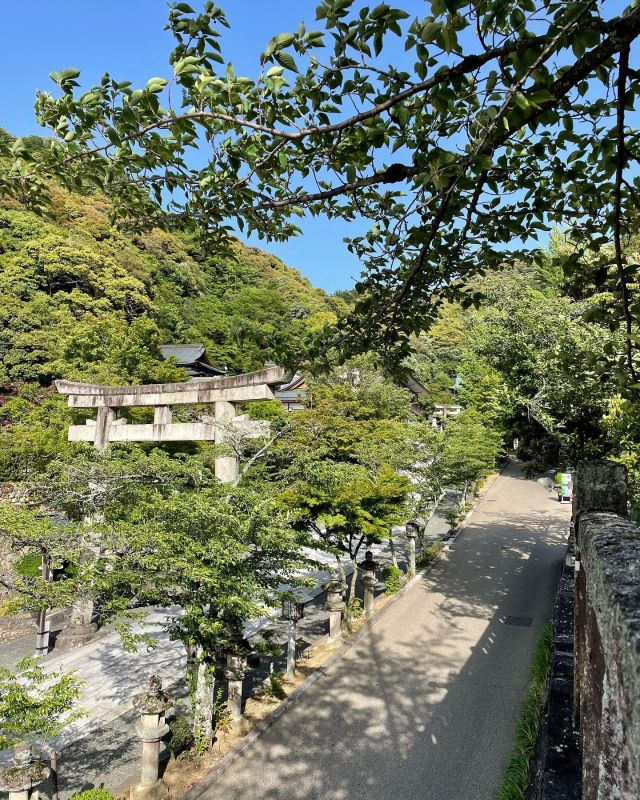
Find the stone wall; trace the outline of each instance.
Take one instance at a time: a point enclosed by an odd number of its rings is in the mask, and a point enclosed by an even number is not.
[[[574,721],[574,569],[574,558],[573,543],[570,544],[563,567],[553,614],[553,652],[547,704],[542,722],[538,752],[527,800],[580,800],[582,796],[581,789],[581,765],[579,736]]]
[[[576,541],[575,712],[579,720],[583,768],[583,800],[638,800],[640,796],[640,529],[627,518],[626,476],[624,466],[610,462],[599,461],[582,464],[577,470],[574,515]]]

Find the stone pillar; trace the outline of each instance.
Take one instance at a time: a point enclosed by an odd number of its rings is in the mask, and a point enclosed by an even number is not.
[[[409,554],[409,567],[408,571],[409,577],[413,577],[416,572],[416,540],[418,536],[419,526],[416,522],[407,522],[405,528]]]
[[[576,540],[575,573],[574,682],[574,725],[581,726],[581,716],[586,709],[601,705],[602,700],[594,686],[599,682],[593,680],[592,673],[603,675],[605,670],[601,652],[600,637],[591,601],[588,595],[585,571],[582,561],[580,534],[580,519],[587,512],[611,512],[623,518],[627,518],[627,467],[618,463],[602,459],[578,463],[574,486],[572,514],[573,522],[573,534]],[[591,730],[588,737],[582,736],[583,777],[589,784],[590,765],[597,764],[593,769],[597,772],[600,730]]]
[[[169,732],[169,728],[165,721],[165,711],[172,706],[173,702],[167,694],[163,692],[160,678],[153,674],[148,681],[144,692],[136,697],[133,702],[134,707],[139,710],[141,717],[136,730],[143,743],[141,777],[140,782],[131,789],[131,797],[146,800],[153,800],[166,797],[169,789],[159,775],[159,767],[160,741]]]
[[[0,771],[0,791],[8,792],[10,800],[29,800],[33,792],[33,789],[46,780],[50,773],[49,767],[43,762],[33,759],[30,746],[26,744],[19,744],[14,747],[12,763]]]
[[[235,721],[239,720],[242,716],[243,682],[244,678],[247,673],[247,656],[245,651],[228,652],[226,656],[226,664],[225,677],[228,682],[228,707],[231,715],[231,719]]]
[[[286,678],[292,681],[295,677],[296,653],[296,624],[293,620],[289,620],[288,625],[287,657],[286,668]]]
[[[378,564],[373,560],[372,553],[369,549],[365,555],[365,559],[359,564],[362,572],[361,578],[364,589],[364,615],[369,616],[373,613],[374,607],[374,590],[377,582],[375,574]],[[356,580],[355,574],[352,579]]]
[[[41,657],[45,655],[49,652],[50,644],[50,630],[49,607],[44,607],[37,613],[36,618],[37,631],[35,653],[36,657]],[[53,580],[53,571],[51,567],[51,558],[45,553],[43,553],[40,569],[43,580],[49,582]]]
[[[98,408],[97,414],[95,435],[94,440],[94,446],[100,451],[104,451],[108,445],[110,429],[116,418],[116,413],[115,409],[104,406]]]
[[[598,460],[582,462],[577,466],[573,500],[573,517],[576,535],[578,534],[579,518],[582,513],[592,511],[598,511],[615,513],[623,517],[627,517],[627,471],[624,465],[611,461],[602,459]]]
[[[83,646],[93,640],[97,631],[98,627],[97,623],[93,622],[94,602],[92,598],[80,598],[73,602],[71,610],[71,620],[69,626],[63,630],[56,640],[56,648],[64,650],[73,649]]]
[[[219,401],[215,403],[215,422],[216,426],[215,435],[215,444],[220,445],[227,445],[231,428],[232,422],[236,414],[234,404],[226,401]],[[232,483],[237,480],[239,469],[238,459],[235,454],[218,456],[215,459],[215,475],[222,483]]]
[[[154,409],[154,425],[166,425],[171,423],[172,419],[172,412],[170,406],[155,406]]]
[[[342,630],[342,615],[345,605],[343,598],[343,584],[339,579],[333,578],[321,587],[327,592],[326,607],[329,613],[329,641],[335,641],[341,637]]]

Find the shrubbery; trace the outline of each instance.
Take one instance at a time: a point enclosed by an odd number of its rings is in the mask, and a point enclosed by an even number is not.
[[[99,787],[92,787],[94,788],[87,789],[71,796],[70,800],[115,800],[115,796],[107,789]]]
[[[190,720],[185,715],[178,715],[168,722],[171,734],[170,743],[171,750],[174,756],[178,756],[192,747],[195,741]],[[94,799],[99,800],[99,798]]]
[[[427,545],[422,551],[417,561],[417,566],[420,568],[425,568],[431,565],[435,560],[444,547],[444,543],[440,540],[436,540]]]
[[[399,567],[393,565],[389,565],[384,568],[382,576],[385,587],[386,594],[393,594],[401,589],[403,581],[403,574]]]
[[[280,700],[284,699],[286,696],[286,692],[284,688],[284,680],[283,673],[279,672],[271,672],[268,680],[264,685],[263,694],[269,697]]]

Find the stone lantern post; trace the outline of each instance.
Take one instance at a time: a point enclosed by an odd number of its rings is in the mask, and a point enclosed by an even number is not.
[[[50,622],[48,614],[49,608],[45,606],[38,611],[36,615],[37,636],[36,641],[35,655],[39,657],[48,654],[50,647]],[[47,552],[43,550],[41,564],[39,570],[44,581],[51,582],[54,576],[51,562],[51,558]]]
[[[364,589],[364,612],[366,616],[372,615],[374,608],[374,590],[377,582],[375,573],[378,566],[377,562],[373,560],[372,551],[366,550],[365,559],[359,564],[362,571],[361,577]],[[354,581],[356,576],[354,575]]]
[[[44,762],[36,760],[32,757],[31,747],[27,744],[19,744],[14,747],[12,764],[0,771],[0,791],[9,792],[9,800],[29,800],[34,788],[46,780],[50,773],[50,769]]]
[[[246,639],[239,638],[226,653],[226,668],[224,674],[228,682],[228,707],[233,721],[240,719],[242,715],[243,681],[248,671],[247,657],[249,650],[249,644]]]
[[[304,604],[290,599],[284,599],[282,602],[282,619],[289,622],[288,631],[287,655],[286,678],[289,680],[293,680],[295,676],[296,650],[296,624],[304,615]]]
[[[169,728],[165,721],[165,711],[172,706],[173,702],[167,693],[163,692],[160,678],[156,675],[152,675],[148,681],[144,692],[136,697],[133,702],[134,707],[139,710],[141,717],[136,730],[143,743],[141,781],[131,789],[131,797],[143,800],[153,800],[166,797],[169,789],[159,775],[159,767],[160,741],[169,732]]]
[[[343,583],[337,578],[333,578],[326,583],[322,587],[327,593],[326,607],[329,612],[329,640],[332,642],[341,637],[342,614],[345,606],[343,599]]]
[[[406,522],[406,536],[408,544],[409,556],[409,576],[412,577],[416,574],[416,542],[419,532],[419,527],[418,523],[412,521]]]

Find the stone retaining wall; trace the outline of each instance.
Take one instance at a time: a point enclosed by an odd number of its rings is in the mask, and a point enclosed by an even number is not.
[[[537,772],[527,800],[581,800],[581,772],[579,736],[574,721],[574,586],[573,547],[571,543],[563,567],[553,614],[553,652],[547,704],[541,732],[540,754]]]
[[[583,799],[588,800],[638,800],[640,796],[640,529],[627,518],[626,472],[623,466],[609,462],[587,462],[578,467],[574,503],[576,554],[575,712],[579,719],[583,765]]]

